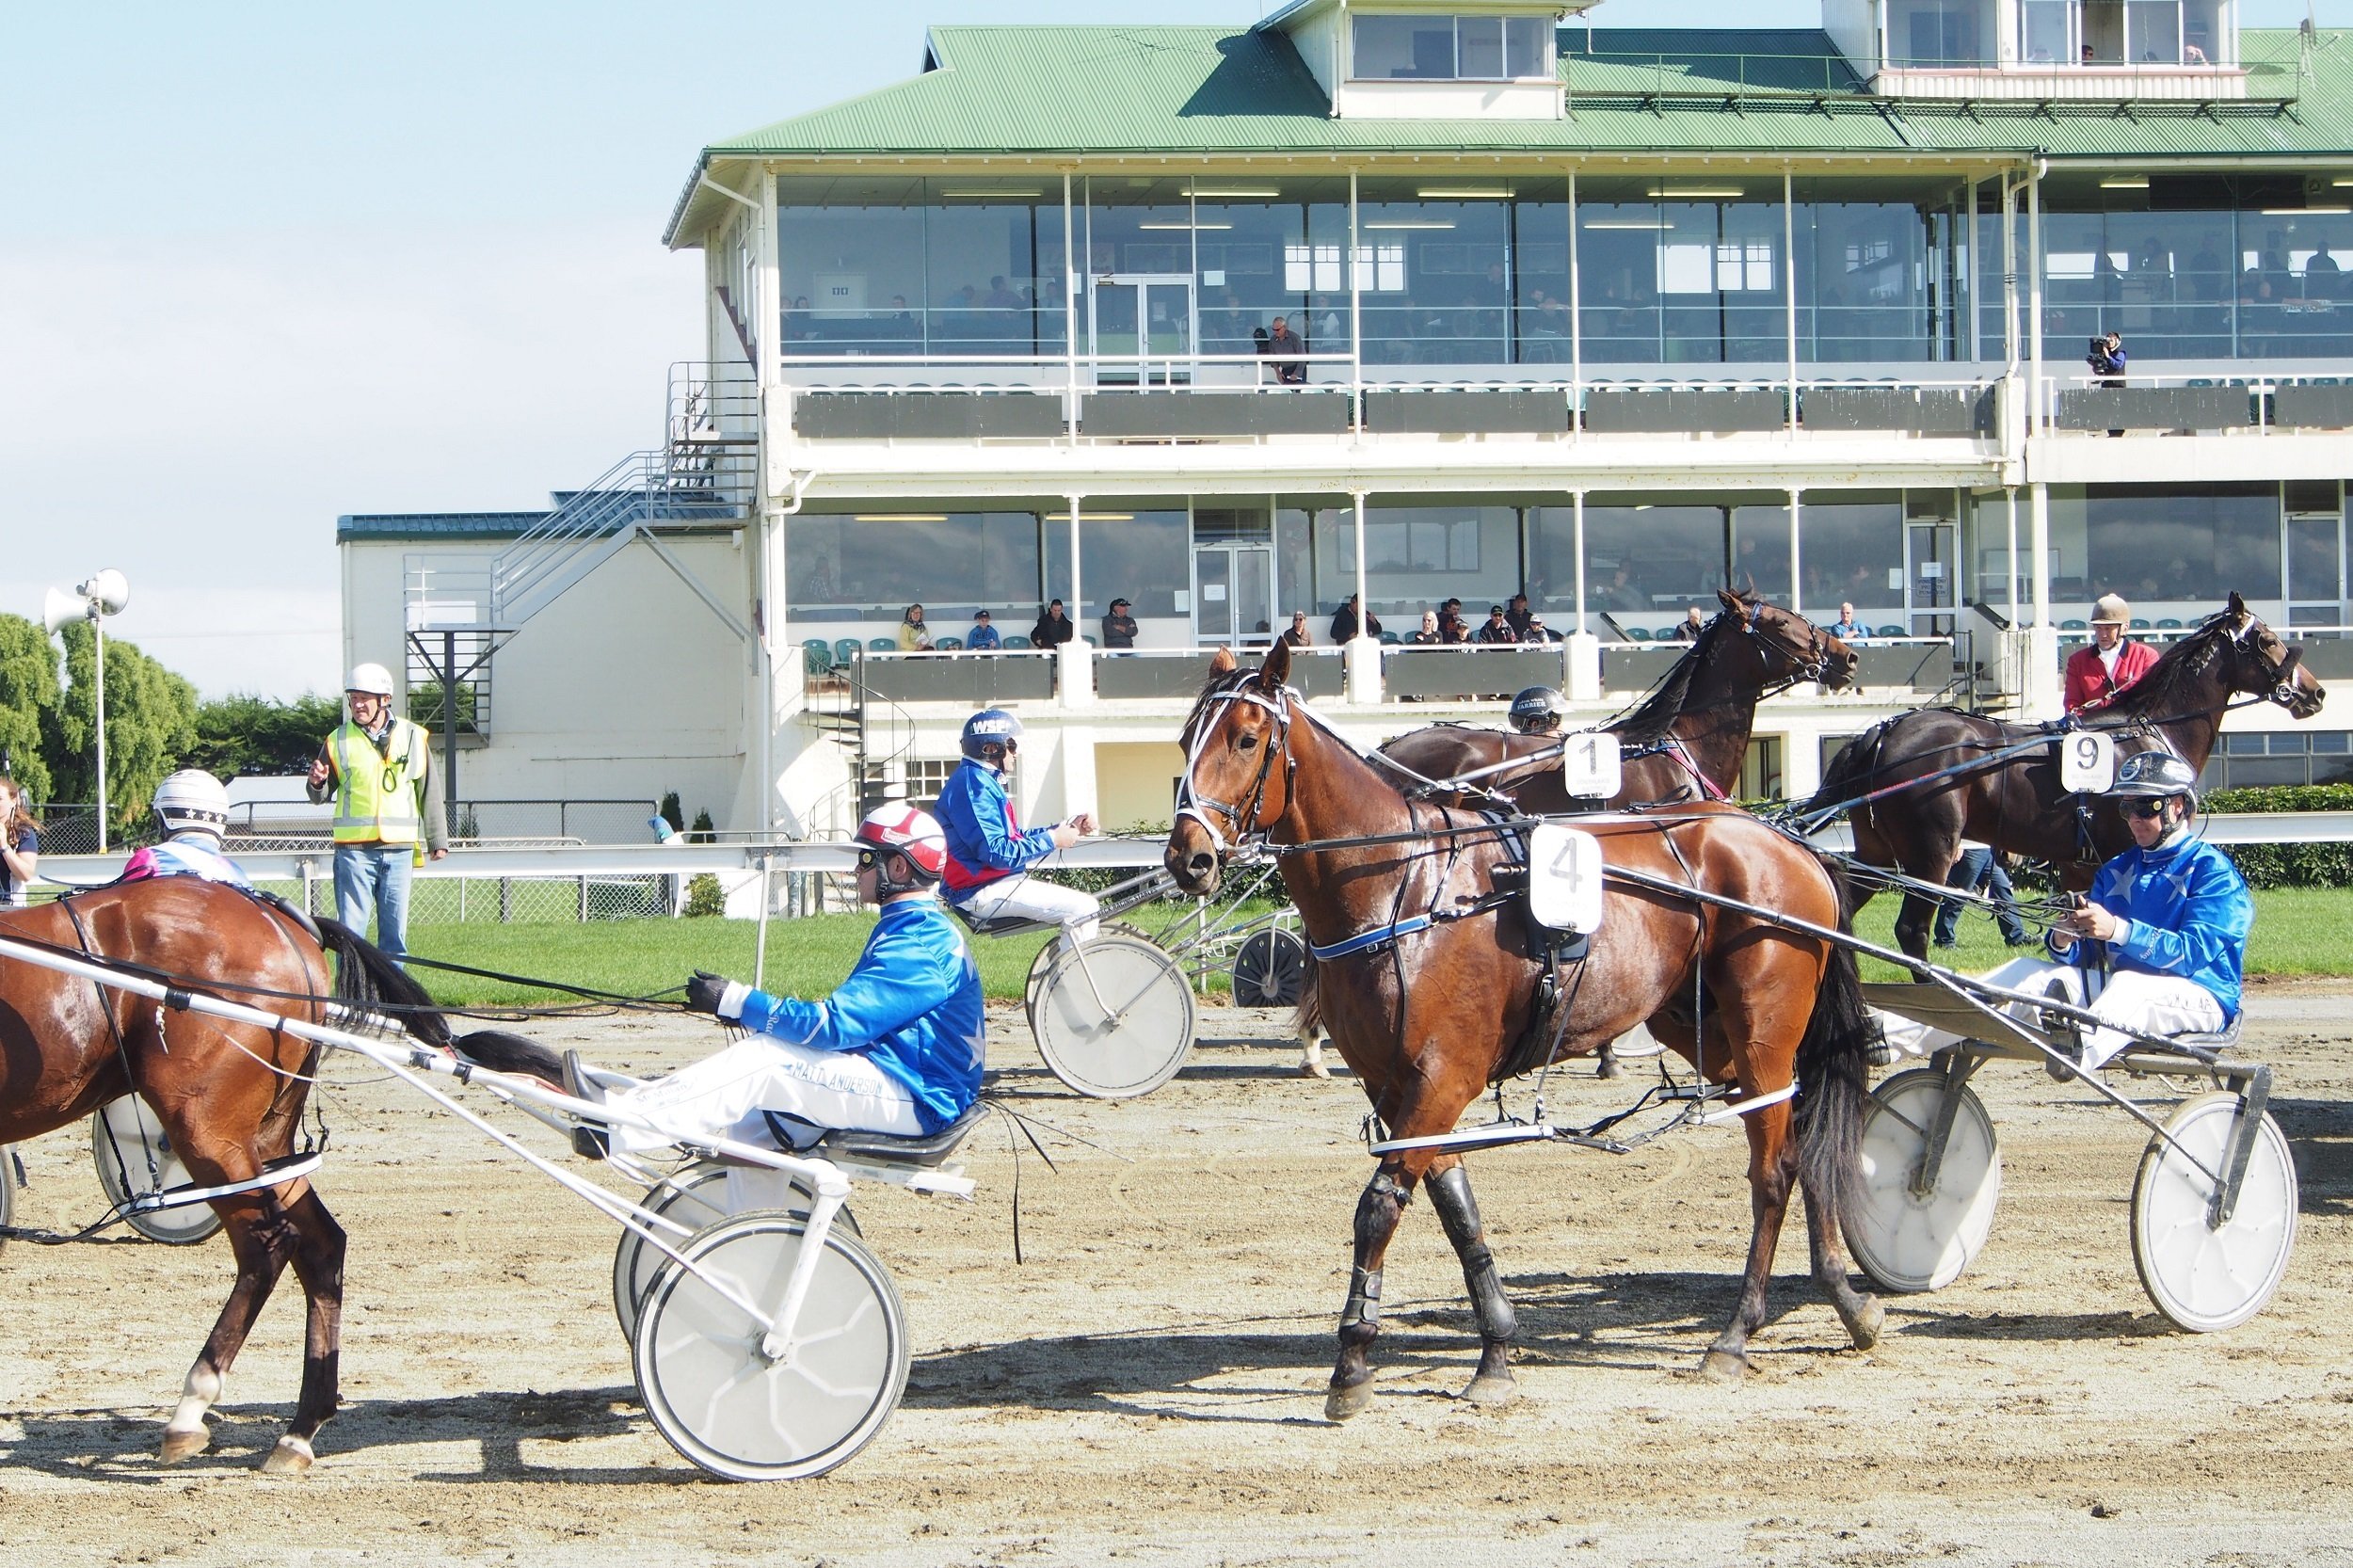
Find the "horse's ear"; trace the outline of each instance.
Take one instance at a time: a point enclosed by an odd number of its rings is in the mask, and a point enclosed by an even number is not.
[[[2228,596],[2228,612],[2235,616],[2247,615],[2247,607],[2241,594],[2233,589]]]
[[[1718,589],[1718,597],[1727,611],[1736,611],[1741,608],[1741,597],[1730,587]]]
[[[1291,664],[1289,644],[1277,637],[1269,651],[1258,676],[1258,681],[1261,687],[1271,692],[1277,691],[1287,684]]]
[[[1238,668],[1238,663],[1230,648],[1221,645],[1214,653],[1209,667],[1211,676],[1222,676],[1228,675]]]

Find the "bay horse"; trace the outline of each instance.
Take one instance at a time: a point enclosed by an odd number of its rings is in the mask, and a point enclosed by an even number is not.
[[[2006,722],[1945,708],[1916,710],[1876,725],[1841,748],[1825,771],[1821,787],[1801,810],[1819,813],[1916,778],[1924,782],[1849,808],[1857,856],[1866,864],[1895,867],[1921,882],[1943,884],[1965,838],[2054,866],[2067,890],[2087,889],[2101,864],[2133,845],[2132,834],[2111,801],[2091,799],[2081,813],[2060,782],[2056,734],[2049,744],[1981,768],[1966,765],[2052,734],[2048,727]],[[2226,606],[2167,649],[2148,674],[2076,724],[2114,734],[2121,754],[2162,746],[2202,771],[2233,697],[2278,703],[2300,721],[2319,712],[2326,691],[2298,656],[2233,592]],[[1937,899],[1907,889],[1895,930],[1905,952],[1925,957]],[[1865,883],[1855,888],[1859,904],[1876,891]]]
[[[1737,790],[1760,699],[1789,685],[1816,681],[1835,692],[1851,683],[1859,658],[1856,649],[1794,612],[1761,600],[1753,590],[1719,589],[1721,609],[1656,687],[1633,711],[1602,726],[1621,743],[1622,788],[1598,805],[1610,810],[1641,805],[1727,799]],[[1445,723],[1415,730],[1385,743],[1376,755],[1412,772],[1397,780],[1411,790],[1417,779],[1448,782],[1522,756],[1531,758],[1527,767],[1485,775],[1475,782],[1479,790],[1506,796],[1527,815],[1561,814],[1592,809],[1596,803],[1569,796],[1558,738]],[[1324,1077],[1314,964],[1307,964],[1296,1025],[1304,1074]],[[1616,1060],[1607,1045],[1599,1054],[1601,1077],[1616,1077]],[[1467,792],[1452,791],[1438,797],[1460,805]]]
[[[250,1182],[293,1152],[319,1048],[288,1034],[163,1005],[132,993],[0,956],[0,1146],[77,1123],[109,1101],[135,1092],[148,1104],[197,1186]],[[338,990],[324,952],[343,955],[341,995],[351,1001],[393,1004],[420,1038],[491,1066],[560,1080],[560,1064],[539,1046],[493,1030],[454,1038],[424,990],[387,955],[335,920],[315,920],[325,947],[292,911],[227,885],[174,875],[73,892],[47,904],[0,911],[0,935],[104,962],[138,966],[152,977],[309,1023],[328,1022]],[[201,1453],[211,1442],[204,1417],[278,1280],[291,1263],[307,1299],[304,1371],[295,1416],[261,1467],[276,1474],[308,1469],[318,1428],[336,1411],[345,1234],[306,1177],[214,1199],[236,1264],[236,1280],[166,1426],[160,1457],[169,1464]]]
[[[1701,1363],[1705,1374],[1729,1381],[1746,1372],[1749,1337],[1763,1322],[1771,1261],[1794,1186],[1804,1186],[1813,1271],[1858,1348],[1876,1344],[1884,1310],[1849,1282],[1841,1227],[1859,1190],[1859,1142],[1869,1034],[1851,950],[1766,918],[1613,880],[1587,955],[1565,966],[1552,1025],[1538,1017],[1545,956],[1514,903],[1498,908],[1488,894],[1516,851],[1489,817],[1406,797],[1383,771],[1329,729],[1287,684],[1290,649],[1278,643],[1257,671],[1244,671],[1222,649],[1181,736],[1188,760],[1163,864],[1187,895],[1214,894],[1227,856],[1244,841],[1293,847],[1278,864],[1309,941],[1323,950],[1330,1032],[1391,1140],[1441,1136],[1492,1082],[1556,1058],[1591,1052],[1641,1021],[1714,1083],[1752,1099],[1799,1088],[1746,1115],[1753,1227],[1743,1283],[1732,1318]],[[1355,1210],[1353,1267],[1325,1415],[1344,1420],[1369,1403],[1385,1252],[1417,1187],[1424,1184],[1463,1268],[1483,1347],[1465,1399],[1487,1404],[1511,1398],[1514,1314],[1497,1273],[1461,1155],[1425,1146],[1385,1153]],[[1737,808],[1703,805],[1667,815],[1587,818],[1609,865],[1841,930],[1843,893],[1835,870],[1801,844]]]

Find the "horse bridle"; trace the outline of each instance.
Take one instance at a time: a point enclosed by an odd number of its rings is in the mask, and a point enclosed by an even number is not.
[[[1754,641],[1761,659],[1772,648],[1783,652],[1795,668],[1794,673],[1759,694],[1760,697],[1772,696],[1802,684],[1820,682],[1828,667],[1830,654],[1822,629],[1809,626],[1810,634],[1802,652],[1768,639],[1761,626],[1765,601],[1760,599],[1741,605],[1740,628]]]
[[[2260,647],[2251,640],[2251,632],[2264,623],[2249,612],[2245,622],[2230,638],[2240,646],[2242,652],[2255,660],[2270,689],[2263,700],[2292,709],[2297,693],[2293,677],[2301,658],[2301,648],[2281,641],[2284,655],[2275,666],[2265,659]]]
[[[1277,748],[1285,757],[1287,793],[1297,766],[1287,743],[1290,721],[1289,699],[1295,694],[1289,686],[1279,687],[1272,699],[1246,680],[1231,688],[1206,695],[1200,728],[1188,755],[1186,768],[1179,781],[1175,820],[1193,819],[1209,835],[1214,851],[1222,861],[1234,850],[1264,842],[1273,826],[1257,823]],[[1221,725],[1211,720],[1211,704],[1249,703],[1273,714],[1276,728],[1262,750],[1258,770],[1247,799],[1239,805],[1204,794],[1196,788],[1193,777],[1201,755]],[[1231,843],[1209,813],[1224,815],[1234,830]]]

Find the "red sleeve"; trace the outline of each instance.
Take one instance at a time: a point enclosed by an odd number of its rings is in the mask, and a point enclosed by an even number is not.
[[[2094,653],[2088,649],[2080,649],[2069,658],[2065,667],[2064,705],[2070,712],[2077,711],[2102,696],[2104,671]]]

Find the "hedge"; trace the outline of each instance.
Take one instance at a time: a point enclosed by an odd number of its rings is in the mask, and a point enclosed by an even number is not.
[[[2247,844],[2223,846],[2253,888],[2353,886],[2353,843],[2315,843],[2308,844]],[[2353,783],[2301,786],[2277,786],[2217,790],[2203,797],[2203,808],[2212,812],[2250,813],[2353,810]]]

